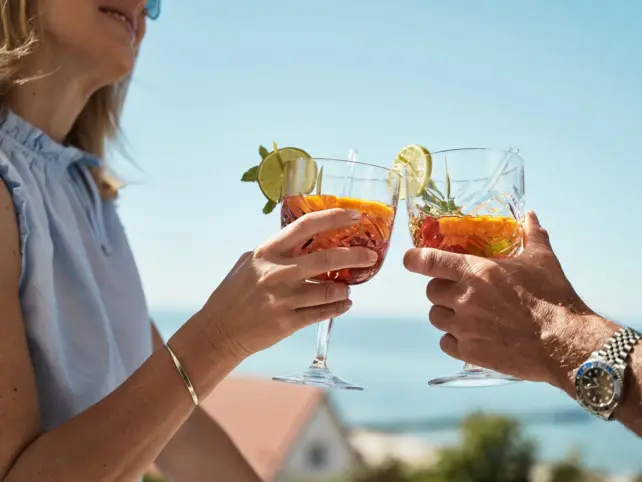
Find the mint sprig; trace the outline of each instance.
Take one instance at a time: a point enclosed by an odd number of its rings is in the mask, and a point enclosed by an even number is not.
[[[263,213],[267,215],[268,214],[269,214],[274,210],[277,205],[274,201],[268,200],[266,204],[263,209]]]
[[[462,216],[461,207],[456,204],[454,199],[451,195],[451,181],[446,159],[445,164],[446,180],[445,184],[446,188],[446,195],[443,194],[432,179],[429,180],[426,187],[422,191],[420,195],[422,199],[426,204],[421,209],[423,212],[432,217],[447,216]]]
[[[247,170],[242,176],[241,179],[242,182],[258,182],[259,165],[256,165]],[[269,151],[263,146],[259,146],[258,152],[262,160],[269,155]]]
[[[257,165],[250,168],[245,172],[243,174],[241,178],[241,182],[250,182],[248,183],[258,182],[258,178],[260,165]],[[279,204],[269,199],[263,208],[262,212],[265,214],[270,214],[275,208]],[[261,160],[264,160],[270,153],[267,148],[261,145],[258,150]],[[274,151],[277,155],[280,163],[283,167],[283,162],[279,155],[277,144],[273,142]]]
[[[258,177],[259,167],[258,165],[251,168],[245,172],[242,176],[241,181],[244,182],[258,182]]]

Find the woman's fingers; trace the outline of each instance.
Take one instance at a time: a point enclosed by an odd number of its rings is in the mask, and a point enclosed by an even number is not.
[[[337,317],[348,311],[352,305],[352,303],[349,299],[318,306],[299,309],[294,312],[294,324],[297,330],[314,323]]]
[[[350,290],[348,286],[342,283],[335,282],[313,283],[303,283],[300,288],[293,291],[291,295],[291,303],[292,309],[298,309],[319,306],[346,300],[349,298]]]
[[[311,238],[320,233],[336,229],[344,228],[358,223],[361,219],[361,212],[342,209],[328,209],[307,214],[301,217],[281,230],[278,234],[264,245],[259,251],[265,251],[280,255],[288,255],[296,249],[304,244]]]
[[[370,249],[359,247],[351,248],[334,248],[316,252],[292,258],[292,262],[291,266],[285,268],[285,271],[296,279],[309,279],[321,274],[348,268],[365,268],[373,266],[378,261],[378,254]]]

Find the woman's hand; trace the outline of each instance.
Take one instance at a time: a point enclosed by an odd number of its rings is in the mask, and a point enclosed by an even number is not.
[[[351,306],[348,286],[341,283],[310,283],[305,281],[322,273],[353,267],[365,268],[374,265],[378,258],[376,252],[363,248],[336,248],[300,256],[292,256],[293,252],[314,236],[325,231],[346,227],[360,222],[361,212],[340,209],[333,209],[307,214],[281,230],[276,236],[253,251],[243,255],[229,274],[212,295],[200,313],[204,331],[207,335],[212,345],[235,358],[242,359],[256,352],[269,347],[307,325],[344,314]]]

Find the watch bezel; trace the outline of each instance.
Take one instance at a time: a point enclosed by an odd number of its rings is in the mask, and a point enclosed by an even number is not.
[[[610,364],[606,362],[598,360],[592,360],[584,363],[577,371],[575,378],[575,386],[578,402],[586,409],[591,412],[598,414],[609,414],[617,407],[621,399],[622,389],[622,376],[619,370]],[[596,367],[602,369],[610,374],[614,382],[614,393],[613,398],[609,404],[603,407],[597,408],[585,401],[580,386],[583,373],[588,370]]]

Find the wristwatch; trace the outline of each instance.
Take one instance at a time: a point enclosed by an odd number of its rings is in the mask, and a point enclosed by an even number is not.
[[[578,403],[588,412],[606,421],[614,421],[614,413],[625,393],[624,388],[624,377],[629,357],[635,345],[642,337],[638,332],[628,327],[621,327],[608,341],[601,350],[596,351],[575,371],[575,385]]]

